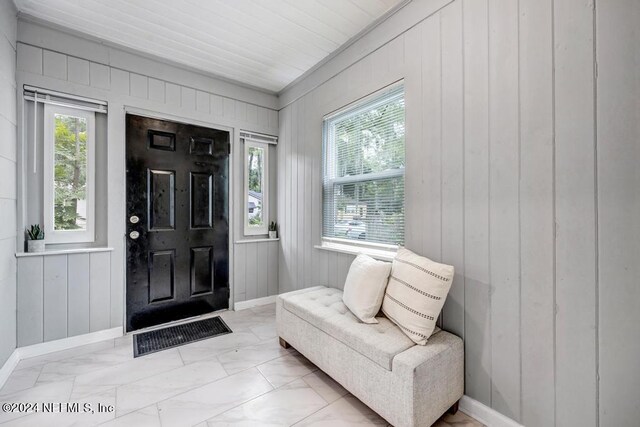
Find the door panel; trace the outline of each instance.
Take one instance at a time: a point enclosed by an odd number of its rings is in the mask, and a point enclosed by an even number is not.
[[[206,313],[228,307],[229,289],[228,159],[229,153],[229,132],[131,115],[126,115],[127,146],[127,244],[127,331],[133,330]]]
[[[148,216],[149,230],[153,231],[170,230],[175,229],[175,171],[148,170],[147,178],[148,184],[148,209],[147,207]]]
[[[211,246],[208,247],[191,248],[191,296],[203,295],[213,292],[213,279],[214,275],[213,268],[213,249]]]
[[[214,142],[211,138],[197,137],[191,137],[190,140],[190,153],[197,155],[213,155],[213,148]]]
[[[191,173],[191,186],[190,190],[191,198],[191,229],[204,228],[212,228],[213,207],[212,203],[213,187],[213,176],[209,173]]]
[[[153,251],[149,252],[148,264],[148,270],[149,282],[154,285],[149,287],[149,302],[152,303],[169,300],[173,299],[174,295],[175,277],[175,250],[165,250],[163,251]]]

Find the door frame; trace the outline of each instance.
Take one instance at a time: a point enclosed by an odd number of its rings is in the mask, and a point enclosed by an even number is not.
[[[235,186],[234,178],[234,165],[235,153],[238,148],[239,136],[239,130],[234,127],[215,124],[192,118],[154,111],[124,104],[123,108],[124,112],[121,118],[122,129],[126,129],[126,115],[131,114],[147,118],[170,121],[191,125],[222,130],[230,132],[229,175],[228,179],[229,191],[229,204],[228,208],[229,218],[229,231],[228,235],[229,243],[229,306],[227,310],[232,310],[234,306],[234,248],[235,213],[233,205],[233,198]],[[124,336],[139,332],[137,331],[126,332],[127,303],[127,264],[126,232],[122,237],[123,251],[124,255],[121,260],[123,269],[123,306],[122,315]],[[126,223],[127,215],[126,190],[126,149],[127,143],[126,132],[123,132],[124,137],[123,155],[121,159],[124,174],[124,186],[121,197],[122,207],[121,218],[122,224]],[[212,313],[207,313],[200,316],[207,316]]]

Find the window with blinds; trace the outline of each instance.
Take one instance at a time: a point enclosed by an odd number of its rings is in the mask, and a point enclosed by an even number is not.
[[[343,242],[400,245],[404,244],[404,182],[405,160],[405,107],[403,86],[396,85],[325,118],[323,124],[324,155],[323,204],[323,236],[324,240],[339,239]]]

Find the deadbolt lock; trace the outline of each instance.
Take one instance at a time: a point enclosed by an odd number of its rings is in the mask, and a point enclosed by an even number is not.
[[[134,215],[129,218],[130,223],[135,224],[139,222],[139,217],[135,215]]]

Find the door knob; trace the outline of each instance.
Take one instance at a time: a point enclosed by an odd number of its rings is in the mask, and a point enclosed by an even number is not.
[[[133,231],[129,233],[129,236],[130,238],[135,240],[136,239],[139,237],[139,232],[137,231]]]

